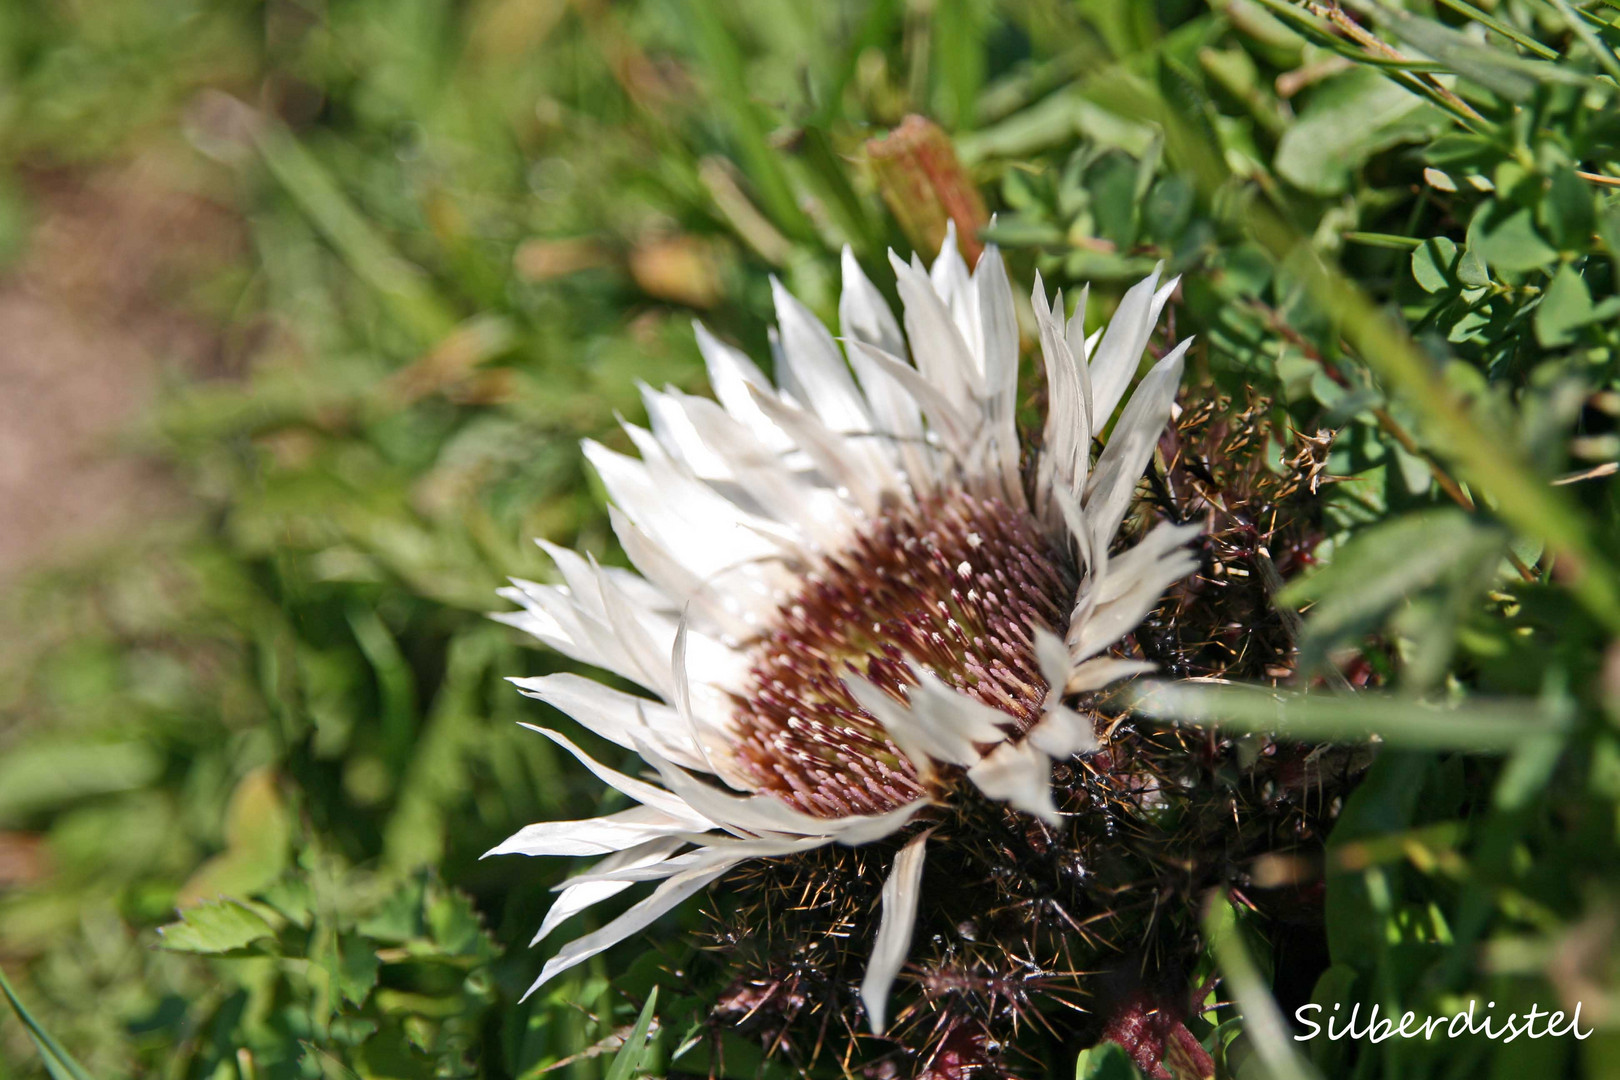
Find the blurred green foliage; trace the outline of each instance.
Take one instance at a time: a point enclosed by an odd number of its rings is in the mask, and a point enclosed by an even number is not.
[[[1114,290],[1163,260],[1184,279],[1175,330],[1199,335],[1194,367],[1227,391],[1255,388],[1299,431],[1334,427],[1329,541],[1288,597],[1310,607],[1300,647],[1308,671],[1360,650],[1407,709],[1418,699],[1459,705],[1458,736],[1402,738],[1399,711],[1352,717],[1388,743],[1338,825],[1326,868],[1330,962],[1314,997],[1441,1013],[1476,997],[1524,1003],[1583,999],[1599,1033],[1586,1042],[1309,1044],[1309,1065],[1327,1076],[1612,1075],[1620,1068],[1620,671],[1620,482],[1605,466],[1620,457],[1620,4],[1566,0],[1298,3],[1287,0],[880,0],[830,3],[555,0],[18,0],[0,7],[0,257],[26,258],[33,193],[54,174],[155,154],[198,196],[229,208],[248,237],[247,253],[188,300],[253,357],[242,373],[177,376],[144,433],[191,493],[190,511],[129,538],[94,563],[37,576],[11,595],[0,698],[0,836],[42,838],[50,872],[0,892],[0,956],[33,1020],[96,1077],[540,1076],[586,1078],[709,1067],[691,948],[672,935],[639,957],[627,946],[521,1003],[540,958],[522,949],[566,866],[477,857],[523,822],[600,811],[601,788],[513,723],[536,713],[500,680],[558,667],[482,617],[504,575],[547,576],[534,535],[614,557],[601,500],[575,449],[582,435],[618,442],[614,417],[639,415],[637,382],[702,390],[691,316],[764,355],[771,272],[830,320],[843,243],[885,282],[884,248],[909,246],[874,188],[861,146],[914,110],[941,120],[999,216],[991,229],[1021,279]],[[1480,726],[1521,709],[1527,726],[1504,762],[1468,754],[1471,695],[1508,699],[1480,712]],[[9,1019],[0,1026],[0,1078],[64,1068]],[[1231,1005],[1209,1038],[1236,1076],[1261,1067]],[[1229,944],[1216,960],[1283,981],[1291,958]],[[1086,1075],[1126,1075],[1121,1056],[1100,1050],[1080,1063]],[[753,1075],[758,1057],[730,1046],[726,1074]]]

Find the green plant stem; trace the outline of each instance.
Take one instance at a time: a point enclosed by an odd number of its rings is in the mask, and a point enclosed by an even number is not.
[[[3,969],[0,969],[0,992],[6,999],[17,1017],[27,1031],[39,1052],[46,1069],[55,1080],[92,1080],[91,1074],[81,1066],[73,1056],[28,1011],[6,977]]]

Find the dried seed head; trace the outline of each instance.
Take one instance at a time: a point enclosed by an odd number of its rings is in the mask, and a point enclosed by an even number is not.
[[[755,646],[749,689],[739,696],[733,722],[739,738],[737,757],[752,783],[808,813],[830,817],[881,812],[916,798],[923,790],[915,768],[886,736],[881,725],[855,702],[841,680],[850,675],[863,677],[901,700],[914,680],[907,662],[915,660],[948,684],[1009,715],[1021,731],[1036,720],[1047,690],[1031,645],[1034,627],[1062,633],[1076,586],[1074,562],[1050,541],[1031,516],[998,500],[956,491],[894,508],[805,578],[800,593],[779,608],[772,626]]]

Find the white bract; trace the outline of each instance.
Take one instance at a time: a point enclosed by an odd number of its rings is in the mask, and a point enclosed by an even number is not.
[[[560,732],[536,728],[636,805],[597,819],[531,824],[489,853],[601,858],[589,871],[566,881],[534,940],[538,942],[574,915],[641,882],[657,882],[649,895],[599,929],[571,941],[546,963],[533,989],[638,931],[745,860],[788,856],[824,845],[871,843],[904,829],[939,796],[930,781],[949,768],[990,797],[1052,824],[1059,818],[1051,793],[1051,762],[1097,749],[1092,722],[1061,704],[1064,696],[1098,689],[1151,666],[1106,655],[1197,562],[1185,546],[1199,527],[1161,524],[1127,552],[1109,552],[1171,411],[1189,341],[1181,342],[1143,376],[1094,462],[1093,441],[1119,409],[1175,280],[1159,285],[1157,272],[1127,291],[1107,329],[1085,336],[1085,292],[1073,317],[1036,282],[1033,301],[1049,396],[1040,451],[1024,465],[1015,421],[1019,335],[1011,289],[1000,253],[989,246],[971,275],[951,234],[931,269],[890,255],[904,307],[903,327],[846,249],[840,315],[843,348],[807,309],[776,284],[775,385],[743,354],[696,327],[717,401],[644,387],[650,429],[626,425],[640,460],[588,441],[584,450],[612,497],[612,527],[640,574],[604,566],[548,544],[564,584],[517,582],[501,592],[522,610],[497,616],[562,653],[641,685],[653,696],[634,696],[570,673],[514,680],[524,693],[551,704],[600,736],[641,755],[659,781],[625,775],[596,762]],[[1079,583],[1064,627],[1031,627],[1026,639],[1048,688],[1024,731],[1005,713],[959,691],[915,657],[904,698],[853,675],[844,685],[914,772],[923,794],[879,814],[813,815],[753,783],[736,758],[735,695],[748,693],[754,645],[817,567],[894,508],[957,490],[997,501],[1029,517],[1053,546],[1071,555]],[[903,965],[915,924],[929,830],[917,834],[899,852],[882,891],[881,915],[862,992],[874,1031],[883,1030],[890,986]]]

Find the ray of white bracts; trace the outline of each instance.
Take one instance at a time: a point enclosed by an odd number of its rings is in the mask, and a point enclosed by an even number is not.
[[[549,703],[598,735],[635,752],[658,774],[657,784],[606,768],[558,732],[537,728],[636,805],[601,818],[530,825],[488,853],[601,857],[591,870],[565,881],[534,942],[568,919],[640,882],[658,882],[652,893],[600,928],[570,942],[547,962],[532,989],[640,930],[745,860],[783,856],[830,844],[862,845],[903,830],[929,803],[926,797],[881,815],[828,819],[801,813],[771,795],[753,793],[729,754],[730,693],[744,689],[750,660],[743,644],[797,589],[803,574],[873,520],[886,499],[912,500],[955,488],[1026,507],[1016,423],[1018,332],[1013,295],[999,251],[990,246],[970,273],[952,232],[932,267],[891,256],[904,314],[897,318],[846,248],[839,316],[842,343],[775,281],[774,386],[744,354],[695,328],[716,400],[643,386],[650,427],[626,426],[640,459],[588,442],[584,449],[612,498],[612,526],[639,573],[607,567],[547,544],[563,583],[514,582],[500,593],[521,609],[496,616],[564,654],[637,683],[656,697],[638,697],[571,673],[513,680],[523,693]],[[959,766],[981,791],[1051,824],[1060,820],[1050,792],[1051,762],[1097,749],[1091,722],[1060,704],[1063,695],[1095,690],[1152,666],[1105,655],[1197,563],[1185,546],[1199,527],[1163,524],[1123,554],[1108,551],[1170,415],[1188,342],[1181,342],[1142,377],[1094,462],[1091,447],[1124,400],[1159,315],[1175,286],[1155,273],[1126,292],[1107,328],[1085,337],[1086,293],[1067,321],[1061,293],[1049,302],[1038,280],[1032,298],[1048,389],[1048,412],[1029,510],[1059,543],[1072,544],[1082,576],[1064,636],[1036,631],[1036,656],[1051,688],[1043,716],[1019,739],[1007,715],[957,692],[919,665],[905,703],[856,678],[848,686],[925,779],[942,765]],[[889,989],[903,965],[914,927],[928,831],[903,847],[882,891],[880,923],[862,993],[874,1031],[884,1029]]]

